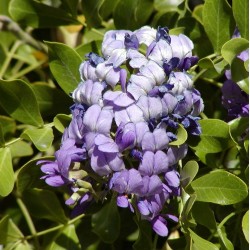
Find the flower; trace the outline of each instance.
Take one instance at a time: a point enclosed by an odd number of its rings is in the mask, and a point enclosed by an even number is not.
[[[132,212],[136,212],[141,218],[150,222],[154,231],[161,236],[168,236],[167,219],[178,220],[176,217],[165,212],[172,198],[180,196],[180,176],[178,170],[178,161],[184,158],[187,153],[187,144],[172,146],[171,142],[179,138],[177,131],[181,125],[189,134],[198,135],[202,132],[198,122],[199,116],[204,107],[200,93],[194,88],[192,79],[186,71],[197,62],[197,58],[192,55],[193,43],[189,38],[181,34],[177,36],[171,35],[166,27],[153,28],[146,26],[134,31],[124,30],[116,30],[108,31],[104,36],[101,55],[90,52],[80,66],[81,81],[71,95],[75,104],[71,107],[72,121],[64,133],[61,148],[55,153],[56,161],[40,161],[42,171],[46,174],[42,178],[50,185],[54,186],[67,185],[71,196],[65,204],[75,206],[72,214],[80,214],[93,200],[102,200],[110,192],[116,195],[118,207],[128,207]],[[142,53],[142,46],[146,47],[146,51]]]

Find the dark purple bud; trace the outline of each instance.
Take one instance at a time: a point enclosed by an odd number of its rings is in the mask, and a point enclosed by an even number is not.
[[[92,52],[89,53],[84,56],[88,58],[91,65],[91,66],[95,67],[99,64],[104,62],[104,58],[100,57],[100,56]]]
[[[136,49],[136,51],[139,47],[139,41],[136,35],[134,34],[130,35],[127,33],[126,32],[125,37],[124,44],[127,50],[128,49]]]
[[[169,29],[166,27],[161,27],[159,26],[157,30],[156,37],[156,41],[159,41],[161,39],[166,40],[169,44],[171,43],[171,39],[169,35]]]
[[[178,65],[180,61],[180,59],[176,57],[171,58],[169,61],[164,61],[163,64],[163,68],[167,76],[169,76],[172,70],[176,68]]]

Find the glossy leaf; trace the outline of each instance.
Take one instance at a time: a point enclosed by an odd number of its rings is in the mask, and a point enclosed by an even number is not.
[[[40,114],[37,102],[35,95],[30,86],[25,82],[21,80],[17,80],[9,81],[0,80],[0,94],[1,92],[0,104],[5,111],[13,118],[23,123],[24,123],[36,126],[42,126],[43,122],[42,118]]]
[[[230,250],[234,250],[234,247],[231,241],[228,239],[227,234],[224,227],[220,228],[217,228],[217,233],[218,233],[221,246],[222,249]]]
[[[194,232],[190,229],[189,228],[189,232],[193,243],[192,246],[192,248],[190,249],[195,250],[219,250],[219,248],[217,246],[210,242],[204,239],[199,236]]]
[[[58,114],[54,119],[53,121],[56,129],[62,133],[63,133],[66,127],[68,127],[71,121],[71,116],[63,114]]]
[[[224,44],[221,50],[221,53],[225,60],[230,64],[231,64],[234,58],[243,51],[249,48],[249,44],[248,40],[247,40],[243,38],[233,38]]]
[[[11,144],[8,146],[11,152],[11,154],[12,158],[16,158],[20,157],[31,156],[33,154],[33,150],[30,144],[30,143],[23,141],[16,141],[16,142]]]
[[[185,0],[168,1],[170,0],[154,0],[154,8],[159,11],[163,11],[166,12],[172,10],[177,10],[178,5],[179,5]]]
[[[64,44],[52,42],[46,42],[46,43],[49,48],[49,62],[50,68],[55,78],[60,86],[65,92],[67,94],[71,93],[78,85],[80,81],[79,67],[82,61],[82,60],[78,54],[71,48]]]
[[[79,0],[61,0],[63,5],[63,7],[65,7],[68,11],[69,12],[75,17],[77,16],[77,12],[78,4]]]
[[[102,41],[101,40],[99,41],[94,41],[84,44],[83,44],[76,48],[76,52],[84,59],[86,54],[92,52],[97,53],[95,54],[101,55],[101,49],[100,51]]]
[[[234,141],[238,144],[238,143],[241,139],[241,137],[247,130],[249,126],[249,119],[246,117],[240,117],[238,118],[233,120],[229,122],[229,124],[230,134]]]
[[[21,138],[30,140],[36,147],[39,151],[45,151],[49,149],[49,148],[52,144],[54,138],[53,131],[51,127],[45,127],[41,128],[33,129],[28,129],[24,131],[21,135]]]
[[[231,65],[231,72],[232,80],[237,83],[243,80],[243,82],[245,81],[247,82],[247,86],[248,84],[249,86],[247,78],[249,77],[249,73],[248,72],[245,68],[244,62],[240,59],[235,57]],[[248,90],[247,91],[248,93]]]
[[[16,21],[35,28],[55,27],[63,25],[74,24],[80,24],[75,18],[73,18],[64,10],[43,4],[33,0],[11,0],[9,7],[9,11],[13,19]]]
[[[25,192],[23,191],[36,187],[46,186],[45,181],[40,179],[43,175],[39,165],[37,165],[38,160],[31,160],[22,166],[18,172],[17,177],[16,183],[18,192],[20,193]],[[39,159],[40,160],[51,160],[54,158],[52,157],[48,157]]]
[[[197,201],[210,202],[223,205],[235,204],[239,202],[246,198],[248,194],[247,186],[240,178],[228,172],[221,170],[217,170],[203,176],[193,181],[191,185],[197,196]]]
[[[4,135],[1,123],[0,124],[0,147],[2,147],[6,144],[5,143]]]
[[[103,1],[104,0],[92,0],[90,1],[86,0],[82,0],[82,9],[83,13],[86,18],[87,25],[91,27],[92,26],[96,27],[100,26],[102,20],[100,14],[99,15],[99,10]]]
[[[22,237],[23,239],[23,235],[21,232],[9,216],[8,215],[4,217],[3,217],[0,222],[0,233],[1,231],[0,238],[0,244],[5,244],[20,241]]]
[[[73,225],[69,225],[61,232],[55,237],[53,241],[46,249],[49,250],[79,250],[81,249],[79,243],[79,241],[77,235],[75,231],[75,226]]]
[[[232,29],[231,25],[233,21],[232,18],[232,12],[226,0],[206,0],[203,9],[203,22],[205,30],[209,38],[213,45],[215,52],[221,53],[220,52],[220,50],[224,43],[229,40],[232,34]]]
[[[196,137],[192,137],[192,138],[189,145],[195,150],[199,152],[210,153],[215,153],[220,152],[228,148],[231,142],[229,131],[229,125],[226,123],[218,119],[204,119],[199,122],[201,126],[202,133],[199,138]]]
[[[93,230],[101,239],[103,241],[107,243],[111,243],[115,241],[119,235],[120,225],[120,219],[117,206],[115,200],[111,200],[111,201],[101,208],[101,210],[93,215],[92,218],[92,222]]]
[[[242,229],[245,237],[248,243],[249,241],[249,211],[247,211],[244,215],[242,221]]]
[[[142,1],[138,0],[126,0],[128,1],[119,0],[113,13],[114,23],[118,30],[119,29],[129,29],[133,30],[139,28],[144,24],[145,24],[148,19],[150,16],[153,10],[153,1],[151,0],[146,0]],[[142,12],[138,10],[142,10],[143,8],[143,12]]]
[[[38,83],[36,84],[32,84],[32,88],[36,96],[40,111],[43,116],[54,116],[59,113],[65,113],[69,112],[69,107],[73,104],[73,100],[61,90],[57,88],[53,88],[44,83]]]
[[[16,125],[15,120],[9,117],[0,115],[0,125],[2,128],[3,135],[5,139],[7,139],[11,137],[12,137],[12,136],[16,129]]]
[[[192,16],[199,22],[203,25],[203,16],[202,18],[203,10],[203,4],[198,4],[200,5],[197,5],[194,9],[192,13]]]
[[[173,145],[178,146],[184,144],[186,141],[188,136],[187,132],[183,126],[182,125],[178,125],[180,126],[178,127],[176,137],[177,135],[177,140],[170,142],[169,145]]]
[[[211,230],[217,230],[217,226],[216,221],[213,210],[210,208],[209,203],[201,202],[195,202],[192,208],[192,215],[197,223],[206,227]]]
[[[249,95],[249,78],[245,78],[247,79],[243,79],[237,82],[236,82],[239,87],[246,93]]]
[[[67,222],[67,219],[62,208],[62,206],[59,200],[54,192],[46,190],[34,189],[30,189],[23,193],[23,200],[25,203],[28,209],[32,215],[38,218],[43,218],[63,224]]]
[[[10,194],[14,187],[14,183],[15,181],[14,177],[14,173],[12,165],[11,153],[9,148],[0,148],[0,173],[1,177],[0,186],[0,196],[6,196],[9,194]]]
[[[246,39],[249,39],[249,1],[247,0],[239,0],[235,1],[236,0],[232,1],[232,8],[234,17],[236,21],[236,23],[242,37]]]
[[[182,169],[180,174],[182,186],[187,186],[195,177],[198,172],[199,168],[199,166],[197,162],[195,161],[188,161]]]

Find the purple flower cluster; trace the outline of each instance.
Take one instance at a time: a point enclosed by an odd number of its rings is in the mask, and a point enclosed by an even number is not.
[[[171,145],[177,139],[177,132],[181,125],[189,134],[199,135],[201,131],[198,122],[198,116],[203,109],[203,102],[198,91],[193,86],[192,80],[186,71],[197,62],[197,58],[192,56],[193,42],[184,35],[169,35],[167,28],[160,28],[156,29],[146,26],[133,32],[126,30],[115,30],[109,31],[105,34],[102,45],[102,57],[92,52],[86,55],[86,59],[80,66],[81,82],[71,95],[75,103],[72,107],[72,121],[64,133],[61,147],[55,154],[56,161],[41,161],[45,181],[52,186],[69,185],[72,194],[67,204],[77,204],[76,208],[84,208],[93,198],[102,199],[108,192],[113,191],[117,194],[117,206],[122,207],[128,207],[131,211],[139,214],[141,218],[150,221],[155,232],[162,236],[168,235],[167,219],[178,221],[177,217],[166,212],[166,208],[171,198],[180,195],[180,178],[177,168],[178,163],[187,153],[187,144],[175,146]]]
[[[232,78],[231,74],[231,70],[226,70],[225,75],[227,79],[224,83],[222,89],[222,104],[228,111],[228,119],[231,120],[241,117],[248,117],[249,115],[249,98],[248,94],[241,89],[238,84],[233,81]],[[241,52],[238,56],[236,57],[245,62],[249,59],[249,49],[246,50]],[[234,38],[240,37],[240,34],[237,28],[235,31],[233,37]]]

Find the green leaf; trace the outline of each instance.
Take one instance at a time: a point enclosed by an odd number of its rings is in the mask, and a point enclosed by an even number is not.
[[[177,140],[170,142],[169,145],[172,145],[177,146],[181,145],[186,142],[186,141],[188,137],[187,131],[185,129],[182,125],[178,125],[180,126],[178,127],[176,137],[177,135]]]
[[[200,137],[196,137],[192,136],[189,142],[190,147],[194,149],[195,151],[207,153],[215,153],[220,152],[224,150],[229,147],[232,142],[230,137],[229,130],[229,125],[226,123],[218,119],[206,119],[199,121],[201,128],[202,133]]]
[[[193,243],[192,246],[192,248],[190,249],[195,250],[219,250],[219,248],[217,246],[210,242],[204,239],[199,236],[194,232],[190,229],[189,228],[189,232]]]
[[[119,0],[113,13],[114,23],[117,29],[129,29],[133,30],[134,29],[139,28],[146,23],[153,11],[153,1],[151,0],[146,0],[142,1],[138,0],[126,0],[128,1]]]
[[[49,148],[52,144],[54,138],[53,131],[51,127],[45,127],[41,128],[35,128],[27,129],[21,134],[21,138],[26,139],[32,141],[36,148],[40,151],[45,151],[49,149]]]
[[[103,241],[106,243],[111,243],[115,241],[118,238],[120,229],[120,219],[115,199],[112,199],[111,201],[104,206],[103,207],[100,211],[94,214],[93,213],[92,220],[93,232],[95,232],[101,239]]]
[[[0,125],[2,128],[3,135],[5,139],[9,139],[14,133],[16,129],[16,125],[15,120],[11,118],[6,116],[1,116],[0,114]]]
[[[46,249],[47,250],[79,250],[81,249],[77,235],[75,231],[75,226],[73,225],[69,225],[61,232],[60,233]]]
[[[10,14],[15,21],[36,28],[55,27],[64,25],[75,24],[79,24],[78,20],[71,17],[65,10],[46,5],[33,0],[11,0],[9,6],[9,10]]]
[[[173,11],[171,10],[176,11],[178,9],[178,5],[179,5],[185,0],[168,1],[170,0],[154,0],[154,8],[158,11],[165,11],[163,12]]]
[[[228,41],[222,46],[221,53],[224,59],[230,64],[231,64],[234,58],[243,51],[247,49],[248,49],[249,45],[249,41],[243,38],[234,38]]]
[[[112,15],[112,13],[118,1],[119,0],[104,0],[101,5],[99,9],[99,14],[101,17],[101,18],[105,20],[106,19]]]
[[[82,10],[84,15],[86,19],[87,24],[91,27],[91,26],[96,27],[100,26],[102,20],[99,14],[99,12],[101,5],[103,2],[103,0],[90,0],[92,1],[86,0],[82,0]]]
[[[203,10],[203,4],[198,4],[200,5],[197,5],[194,9],[192,13],[192,17],[194,17],[199,23],[203,25],[203,16],[202,18]]]
[[[0,148],[0,174],[1,178],[0,185],[0,196],[5,196],[9,195],[12,191],[14,187],[14,183],[15,181],[14,177],[14,173],[12,165],[11,153],[9,148]]]
[[[215,52],[221,53],[220,52],[221,48],[225,42],[229,40],[231,37],[232,31],[232,27],[231,26],[233,22],[232,12],[231,9],[226,0],[206,0],[203,9],[203,22],[205,30],[209,38],[213,45]]]
[[[62,206],[55,193],[51,191],[46,190],[34,189],[28,189],[28,190],[24,192],[22,197],[30,213],[34,216],[38,218],[43,218],[60,223],[65,224],[67,221],[67,219],[62,208]]]
[[[38,83],[36,84],[32,84],[32,88],[36,96],[40,111],[43,116],[54,116],[59,113],[65,113],[69,112],[69,107],[73,104],[73,100],[60,89],[56,88],[53,88],[44,83]]]
[[[193,161],[188,161],[183,168],[182,170],[181,168],[181,172],[180,174],[182,186],[186,187],[195,177],[198,172],[199,168],[199,166],[197,162],[192,160]]]
[[[73,15],[71,16],[77,17],[77,13],[78,5],[79,0],[61,0],[62,2],[62,8],[66,8],[68,13],[69,12]]]
[[[238,118],[233,120],[228,123],[229,125],[230,134],[233,140],[238,144],[239,140],[240,141],[242,134],[246,132],[249,126],[249,119],[246,117],[240,117]]]
[[[245,78],[247,79],[243,79],[241,80],[236,82],[239,87],[246,93],[249,94],[249,78]]]
[[[236,21],[236,23],[242,37],[246,39],[249,39],[249,0],[239,0],[235,1],[236,0],[232,1],[232,8],[234,17]]]
[[[135,220],[138,226],[139,230],[139,236],[135,243],[134,242],[133,249],[138,250],[142,250],[140,249],[147,250],[151,250],[153,249],[152,234],[152,228],[149,222],[145,220],[142,220],[138,221],[135,217]]]
[[[244,61],[238,58],[234,58],[234,59],[231,65],[231,70],[232,80],[237,83],[243,80],[243,84],[245,80],[246,81],[246,85],[245,88],[247,91],[248,92],[247,86],[249,86],[248,80],[249,74],[247,70],[245,68]]]
[[[20,193],[24,192],[24,191],[35,187],[39,187],[43,185],[46,185],[44,180],[42,180],[40,179],[43,174],[40,168],[42,168],[38,165],[37,164],[38,160],[36,159],[37,160],[32,160],[28,162],[19,169],[17,176],[16,184],[17,186],[17,191]],[[51,160],[54,158],[52,157],[47,157],[43,158],[38,159],[40,160]]]
[[[198,201],[210,202],[223,205],[228,205],[237,203],[241,201],[247,197],[248,193],[247,187],[245,183],[241,179],[234,175],[228,172],[221,170],[217,170],[203,176],[193,181],[191,185],[197,196]]]
[[[3,147],[5,145],[5,141],[2,127],[1,122],[0,125],[0,147]]]
[[[40,114],[37,102],[35,95],[30,86],[25,82],[21,80],[17,80],[9,81],[0,80],[0,94],[1,92],[0,104],[5,111],[13,118],[23,123],[32,125],[37,126],[42,126],[43,122],[42,118]]]
[[[17,158],[21,157],[30,156],[33,154],[33,150],[30,144],[24,141],[16,141],[15,143],[11,144],[8,146],[11,152],[12,159],[13,158]]]
[[[76,48],[76,52],[83,58],[85,58],[85,55],[88,53],[93,52],[99,55],[101,55],[101,48],[100,50],[102,42],[101,40],[98,41],[92,41],[88,43],[80,45],[80,46]]]
[[[245,237],[248,243],[249,241],[249,211],[247,211],[243,217],[242,222],[242,229]]]
[[[71,121],[71,116],[69,115],[62,114],[58,114],[55,118],[54,116],[54,120],[53,120],[55,128],[62,133],[63,133],[66,127],[68,127]]]
[[[217,233],[218,233],[221,246],[222,249],[230,250],[234,250],[234,247],[231,241],[227,238],[227,234],[225,228],[223,227],[221,228],[217,228]]]
[[[77,87],[80,82],[80,80],[79,67],[82,61],[81,57],[76,53],[76,51],[64,44],[53,42],[46,42],[46,43],[49,48],[49,62],[50,68],[55,78],[60,86],[65,92],[67,95],[71,92]]]
[[[197,223],[204,226],[213,231],[217,230],[217,226],[214,213],[212,209],[210,208],[209,203],[201,202],[195,202],[192,208],[192,215]]]
[[[23,238],[23,234],[21,232],[12,220],[13,219],[10,219],[8,215],[4,217],[3,217],[0,222],[0,233],[1,231],[0,238],[0,244],[6,244],[19,241],[20,240]]]

